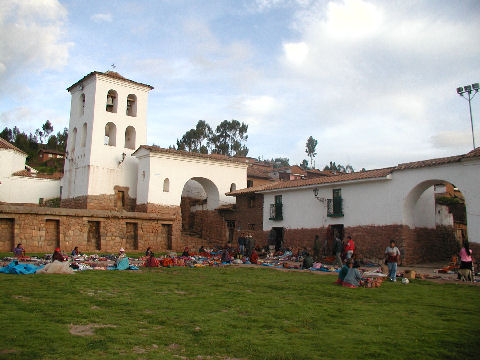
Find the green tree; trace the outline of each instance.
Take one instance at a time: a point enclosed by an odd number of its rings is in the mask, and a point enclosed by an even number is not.
[[[305,158],[300,164],[299,166],[303,169],[305,170],[308,169],[308,162]]]
[[[313,158],[317,155],[316,150],[316,148],[318,141],[311,136],[307,139],[306,145],[306,149],[305,152],[306,152],[310,159],[310,164],[313,169]]]
[[[49,136],[53,131],[54,130],[52,125],[50,121],[49,120],[45,120],[47,121],[42,125],[43,135],[43,139],[42,143],[46,140],[47,140]]]
[[[290,166],[288,158],[277,157],[277,158],[271,160],[272,164],[273,162],[273,167],[276,168],[288,167]]]
[[[184,134],[180,140],[177,139],[177,149],[191,152],[204,153],[208,153],[211,145],[211,139],[213,135],[213,132],[211,128],[206,122],[205,120],[199,120],[196,125],[196,127],[189,130]]]
[[[326,165],[323,170],[326,171],[330,170],[331,171],[343,173],[352,173],[355,171],[352,165],[348,164],[345,166],[344,166],[340,164],[337,165],[335,162],[330,161],[329,165]]]
[[[248,125],[242,122],[241,124],[238,120],[231,119],[231,121],[225,120],[220,123],[216,128],[214,133],[210,140],[213,147],[212,152],[229,156],[246,156],[249,150],[245,144],[248,138],[247,132],[248,130]]]

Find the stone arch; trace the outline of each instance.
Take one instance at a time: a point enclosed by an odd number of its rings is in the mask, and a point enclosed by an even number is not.
[[[163,192],[169,192],[170,190],[170,182],[169,178],[165,178],[163,184]]]
[[[442,225],[453,226],[456,232],[461,230],[460,234],[456,233],[457,241],[461,242],[463,237],[467,236],[468,228],[461,229],[452,217],[451,223],[447,223],[439,222],[438,218],[441,213],[441,207],[436,205],[436,194],[435,187],[444,186],[450,186],[453,188],[455,185],[446,180],[440,179],[433,179],[429,180],[424,180],[413,187],[405,198],[402,211],[403,213],[403,224],[408,226],[413,229],[423,226],[419,224],[418,217],[423,213],[433,210],[433,226],[429,226],[434,228],[438,225]],[[425,195],[427,193],[427,200],[430,195],[432,198],[433,209],[426,208],[418,207],[422,205],[420,201]],[[457,189],[463,198],[465,195],[461,189]],[[465,206],[467,206],[467,198],[464,198]],[[440,192],[444,192],[442,189]]]
[[[134,150],[135,149],[136,135],[136,131],[134,127],[132,126],[128,126],[125,131],[125,143],[124,147],[130,149]]]
[[[85,122],[82,127],[81,140],[81,146],[84,147],[86,146],[87,130],[87,123]]]
[[[220,197],[219,195],[219,191],[216,185],[210,180],[204,177],[193,177],[185,183],[182,195],[185,194],[186,186],[192,181],[199,184],[205,193],[200,197],[204,197],[206,201],[206,210],[212,210],[216,209],[219,205],[219,201]]]
[[[114,123],[110,122],[108,122],[105,126],[105,131],[104,144],[107,145],[112,146],[116,146],[116,126]]]
[[[110,89],[107,94],[106,109],[107,112],[117,113],[118,101],[118,95],[116,91],[112,89]]]

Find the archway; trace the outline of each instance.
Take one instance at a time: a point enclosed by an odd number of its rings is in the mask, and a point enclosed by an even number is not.
[[[211,180],[201,177],[193,177],[186,182],[182,191],[181,202],[182,224],[183,230],[193,230],[195,222],[195,212],[203,210],[215,210],[219,205],[219,192],[217,187]]]
[[[424,181],[416,185],[408,194],[405,199],[403,206],[403,224],[409,226],[413,233],[416,240],[415,248],[423,253],[422,257],[426,261],[446,260],[450,256],[456,254],[462,243],[468,236],[466,210],[466,200],[462,192],[453,184],[447,181],[440,179],[433,179]]]

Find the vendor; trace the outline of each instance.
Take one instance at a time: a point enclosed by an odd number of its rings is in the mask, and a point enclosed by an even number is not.
[[[159,262],[155,257],[155,256],[153,252],[150,252],[149,256],[146,261],[144,265],[146,267],[159,267]]]
[[[352,288],[356,288],[360,285],[362,277],[361,273],[358,269],[358,264],[354,263],[352,259],[348,259],[347,266],[348,264],[348,270],[343,281],[343,286]]]
[[[182,252],[182,257],[187,257],[191,256],[189,254],[189,248],[187,247],[185,247],[183,253]]]
[[[15,257],[21,257],[25,256],[25,249],[24,249],[22,244],[20,243],[19,243],[16,248],[14,248],[13,252]]]
[[[338,278],[337,279],[336,284],[340,285],[344,285],[343,284],[344,279],[348,272],[349,268],[349,264],[353,262],[352,261],[351,259],[348,259],[346,263],[346,264],[343,265],[339,272]]]
[[[231,257],[229,253],[228,249],[224,249],[222,253],[221,260],[222,263],[230,263],[231,261]]]
[[[129,260],[125,253],[125,252],[124,248],[120,248],[118,258],[117,258],[115,267],[120,270],[124,270],[128,268],[129,266]]]
[[[152,247],[147,247],[146,252],[145,250],[145,255],[146,257],[150,257],[151,253],[152,253],[151,248]]]
[[[64,260],[64,258],[61,252],[60,248],[55,248],[54,252],[52,256],[52,262],[57,261],[63,262]]]
[[[310,252],[306,252],[303,262],[302,267],[304,269],[310,269],[313,265],[313,259],[309,253]]]
[[[258,258],[259,258],[256,250],[254,249],[253,248],[252,253],[250,258],[250,262],[253,264],[258,264]]]
[[[71,255],[73,256],[77,256],[81,254],[80,253],[78,247],[76,246],[72,251]]]

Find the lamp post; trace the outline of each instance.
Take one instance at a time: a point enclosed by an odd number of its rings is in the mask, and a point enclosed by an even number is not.
[[[479,91],[479,83],[475,83],[471,85],[467,85],[463,87],[458,87],[457,90],[457,94],[458,94],[468,100],[471,125],[472,134],[473,148],[474,149],[476,148],[475,144],[475,140],[473,124],[472,113],[471,105],[471,101]],[[467,94],[467,96],[464,95]],[[472,94],[473,91],[473,96]]]

